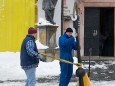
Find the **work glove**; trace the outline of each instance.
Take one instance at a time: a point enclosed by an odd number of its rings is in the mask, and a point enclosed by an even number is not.
[[[41,61],[45,62],[46,60],[46,59],[43,55],[39,54],[38,53],[38,57],[40,60]]]

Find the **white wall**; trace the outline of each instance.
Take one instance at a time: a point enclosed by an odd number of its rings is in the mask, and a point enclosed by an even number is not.
[[[58,39],[59,39],[59,37],[61,35],[61,0],[58,0],[57,5],[56,5],[55,14],[54,14],[54,20],[59,27],[58,28],[56,33],[56,41],[58,45]],[[44,10],[42,10],[42,2],[43,0],[38,0],[38,18],[40,18],[41,17],[45,19],[45,13],[44,13]],[[74,1],[76,1],[76,0],[67,0],[67,7],[68,7],[69,13],[67,13],[68,15],[72,15],[73,12]],[[73,22],[71,20],[69,21],[70,22],[69,25],[68,25],[69,27],[73,28]],[[39,20],[39,19],[38,19]],[[73,29],[74,30],[74,29]],[[75,32],[75,31],[74,31]],[[73,34],[74,34],[74,33]]]

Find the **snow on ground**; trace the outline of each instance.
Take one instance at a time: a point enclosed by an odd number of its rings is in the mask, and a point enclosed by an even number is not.
[[[7,80],[11,80],[20,79],[18,80],[22,79],[25,79],[25,75],[21,69],[20,66],[20,60],[19,55],[21,54],[17,53],[5,52],[4,53],[0,53],[0,80],[4,81]]]
[[[97,81],[92,81],[91,84],[93,86],[115,86],[115,81],[99,81],[101,82]],[[26,84],[23,82],[13,82],[9,83],[1,83],[0,86],[24,86]],[[53,82],[51,83],[36,83],[36,86],[60,86],[58,84],[60,83]],[[76,86],[76,84],[77,83],[73,82],[68,85],[70,86]]]
[[[26,79],[24,72],[21,68],[20,65],[20,54],[19,52],[15,53],[7,52],[2,52],[4,53],[0,53],[0,80],[4,81],[7,80],[16,80],[14,79],[18,80],[22,80]],[[37,77],[41,77],[52,76],[58,76],[60,73],[59,61],[56,61],[56,60],[52,62],[40,62],[38,67],[36,71]],[[77,67],[74,66],[74,71],[75,71]]]
[[[107,69],[106,64],[102,63],[103,64],[98,64],[96,63],[95,65],[91,65],[91,68],[95,69],[96,68],[100,68]],[[83,66],[87,68],[89,67],[89,64],[85,65]],[[113,64],[114,64],[114,62],[110,63]]]
[[[115,81],[92,81],[91,84],[93,86],[115,86]]]
[[[25,85],[24,81],[23,83],[18,83],[20,82],[16,83],[12,82],[14,83],[8,83],[0,84],[0,86],[24,86]],[[36,86],[60,86],[58,84],[60,83],[56,83],[52,82],[54,83],[36,83]],[[70,83],[69,86],[75,86],[77,84],[75,83]],[[110,86],[112,86],[111,84]]]
[[[20,53],[18,52],[15,53],[11,52],[1,52],[0,55],[0,81],[5,81],[4,83],[0,83],[0,86],[24,86],[24,82],[23,80],[27,79],[26,78],[26,77],[23,70],[20,67]],[[51,76],[58,76],[60,73],[59,63],[58,61],[55,61],[51,62],[40,62],[39,67],[38,67],[36,72],[37,74],[37,78]],[[92,85],[93,86],[115,86],[115,81],[91,81]],[[37,81],[37,86],[47,86],[45,85],[54,86],[58,86],[58,83],[57,82],[47,83],[38,83]],[[6,80],[21,80],[23,81],[21,82],[9,82]],[[76,83],[70,83],[70,85],[68,86],[75,86]],[[77,67],[74,66],[74,73],[77,68]],[[75,61],[77,62],[76,58],[74,56]],[[104,66],[103,64],[102,68]]]

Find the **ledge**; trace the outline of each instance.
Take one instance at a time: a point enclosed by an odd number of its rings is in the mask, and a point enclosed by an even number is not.
[[[102,57],[96,56],[92,56],[90,57],[91,61],[100,61],[98,60],[105,61],[115,61],[115,57],[104,57],[100,56]],[[82,59],[84,61],[89,60],[89,56],[83,56]]]

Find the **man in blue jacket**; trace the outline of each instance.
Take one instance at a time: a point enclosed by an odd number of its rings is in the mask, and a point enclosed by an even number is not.
[[[63,34],[59,39],[59,43],[60,53],[60,58],[68,61],[73,62],[72,50],[76,50],[77,49],[77,45],[76,47],[77,43],[75,41],[74,37],[72,36],[73,30],[71,28],[67,28],[65,34],[64,32],[64,36]],[[73,65],[61,62],[60,63],[60,68],[61,72],[60,77],[59,86],[68,86],[69,83],[72,76],[73,70]]]
[[[36,70],[37,65],[38,67],[39,59],[43,61],[44,59],[39,53],[38,55],[38,51],[36,45],[35,40],[37,37],[37,30],[32,27],[31,26],[28,30],[28,34],[25,38],[22,43],[20,55],[21,65],[22,69],[24,70],[27,77],[26,84],[25,86],[35,86],[36,80],[36,76],[35,74]]]

